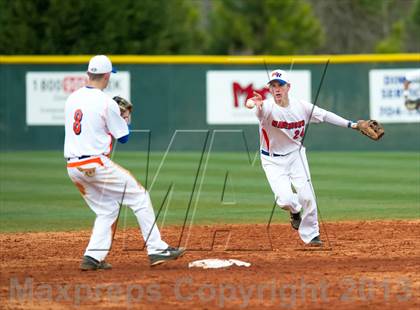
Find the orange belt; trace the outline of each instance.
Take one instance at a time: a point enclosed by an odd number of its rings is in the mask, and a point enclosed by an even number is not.
[[[100,157],[94,157],[89,159],[77,162],[66,163],[68,168],[78,167],[86,164],[93,163],[97,163],[101,165],[101,166],[105,166],[104,165]]]

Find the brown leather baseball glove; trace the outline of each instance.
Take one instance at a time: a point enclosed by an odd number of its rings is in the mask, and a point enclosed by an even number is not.
[[[116,101],[120,109],[120,111],[121,117],[123,117],[129,124],[131,121],[131,115],[133,108],[133,104],[126,99],[119,96],[116,96],[112,98],[114,99],[112,100]]]
[[[384,128],[380,123],[375,120],[358,120],[356,129],[359,131],[363,134],[374,140],[379,140],[384,134],[385,133]]]

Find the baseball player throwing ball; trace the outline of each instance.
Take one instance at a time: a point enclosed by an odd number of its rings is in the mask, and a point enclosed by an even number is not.
[[[261,157],[262,166],[275,197],[277,205],[290,212],[291,226],[298,231],[301,238],[305,243],[315,246],[321,246],[322,242],[320,238],[316,203],[310,182],[309,169],[304,146],[300,143],[305,134],[305,127],[308,122],[326,122],[337,126],[358,129],[363,133],[370,135],[362,130],[372,129],[367,120],[355,123],[304,101],[293,98],[288,95],[291,85],[287,73],[282,70],[275,70],[271,72],[268,85],[272,98],[263,100],[260,94],[254,92],[254,97],[247,100],[246,107],[255,110],[256,115],[259,120]],[[371,138],[377,140],[383,135],[383,128],[379,128],[377,132],[371,134],[376,136]]]
[[[184,254],[185,249],[169,247],[161,238],[159,230],[155,224],[155,217],[150,198],[148,193],[129,172],[110,160],[109,156],[113,137],[121,143],[128,142],[129,132],[127,122],[130,118],[125,115],[121,116],[121,112],[117,103],[102,91],[107,87],[110,78],[111,72],[115,73],[109,58],[103,55],[98,55],[90,59],[87,72],[88,78],[87,85],[71,94],[65,104],[65,134],[64,155],[67,161],[67,170],[70,178],[79,190],[89,207],[96,215],[95,221],[91,237],[80,266],[81,270],[111,269],[111,265],[104,261],[111,246],[113,235],[113,227],[117,222],[120,205],[126,205],[132,209],[136,217],[146,244],[151,267],[177,258]]]

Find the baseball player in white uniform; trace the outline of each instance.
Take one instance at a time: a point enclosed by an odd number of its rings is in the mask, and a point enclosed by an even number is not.
[[[311,184],[308,163],[306,157],[305,148],[301,143],[305,133],[305,127],[308,122],[326,122],[343,127],[356,128],[357,124],[307,102],[290,97],[288,93],[291,86],[287,72],[280,70],[273,70],[268,85],[272,98],[263,100],[260,94],[255,92],[253,97],[247,100],[246,107],[250,109],[254,109],[259,122],[261,158],[262,165],[274,195],[277,205],[290,212],[292,228],[298,230],[301,238],[305,243],[316,246],[322,245],[319,230],[316,202]]]
[[[184,253],[185,249],[169,247],[162,239],[158,228],[155,224],[155,217],[148,191],[127,171],[112,161],[109,157],[111,151],[113,137],[122,143],[128,142],[129,130],[127,123],[120,115],[120,111],[116,102],[102,91],[107,87],[112,72],[116,72],[113,68],[110,59],[103,55],[98,55],[90,59],[87,74],[89,79],[87,85],[79,89],[70,95],[65,104],[65,132],[64,155],[67,161],[68,175],[79,190],[87,204],[96,215],[95,221],[91,237],[80,266],[81,270],[111,269],[111,265],[104,261],[112,244],[113,228],[118,217],[120,205],[126,205],[133,210],[144,238],[151,266],[157,265],[166,261],[178,258]]]
[[[406,106],[408,110],[414,110],[416,109],[420,111],[420,98],[410,98],[410,86],[413,82],[414,83],[420,84],[420,69],[419,69],[408,72],[405,76],[403,84],[403,89],[404,87],[403,93],[405,101],[405,106]]]

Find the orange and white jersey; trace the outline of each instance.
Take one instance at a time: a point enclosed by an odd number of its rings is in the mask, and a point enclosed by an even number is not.
[[[283,155],[288,154],[296,150],[300,147],[302,139],[305,133],[305,127],[310,117],[313,106],[311,103],[289,97],[289,105],[286,107],[282,107],[276,104],[273,98],[264,100],[261,111],[255,106],[255,112],[259,120],[260,130],[260,140],[261,150],[270,154],[274,154]],[[318,123],[323,122],[325,117],[329,112],[316,106],[315,105],[310,122]],[[348,121],[343,120],[343,124],[345,127]]]
[[[70,158],[95,155],[108,154],[111,152],[112,142],[112,137],[117,139],[129,134],[127,123],[124,120],[120,115],[120,111],[116,102],[106,94],[97,88],[83,87],[70,95],[65,104],[65,131],[64,158]]]

